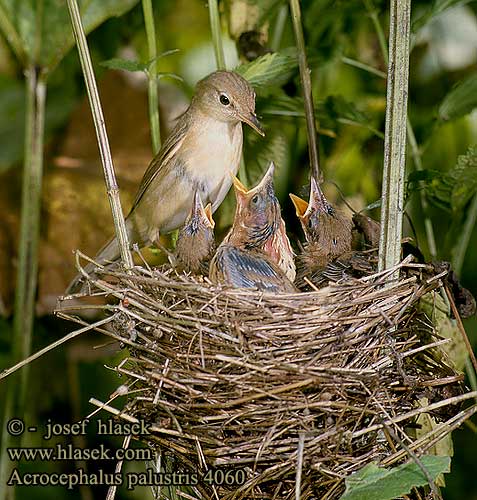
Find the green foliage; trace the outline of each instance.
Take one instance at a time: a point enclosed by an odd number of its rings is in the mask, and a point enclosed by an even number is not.
[[[115,70],[121,70],[131,72],[143,72],[147,73],[154,64],[157,66],[160,59],[166,56],[177,53],[179,49],[174,49],[165,52],[159,55],[154,59],[146,63],[136,60],[118,58],[114,58],[101,62],[101,66]],[[156,75],[157,79],[168,77],[182,81],[181,77],[173,73],[156,71]]]
[[[24,0],[20,2],[16,0],[0,0],[0,27],[9,41],[17,57],[25,67],[34,64],[52,71],[74,44],[74,40],[66,0]],[[86,33],[89,33],[108,18],[122,15],[136,4],[139,0],[88,0],[80,3],[83,25]]]
[[[287,82],[296,71],[298,67],[298,61],[295,48],[287,48],[279,52],[263,55],[251,62],[243,64],[234,69],[252,84],[254,88],[259,91],[263,88],[271,86],[278,87]]]
[[[426,476],[419,466],[413,462],[408,463],[389,469],[382,468],[373,463],[366,466],[359,471],[346,478],[346,491],[339,500],[391,500],[402,495],[409,493],[412,487],[427,485],[428,481]],[[425,468],[432,479],[434,480],[441,474],[450,471],[450,457],[434,456],[430,455],[421,457],[420,461]]]
[[[456,212],[463,210],[466,205],[477,192],[477,147],[472,145],[464,155],[460,155],[455,166],[447,172],[443,172],[428,169],[411,173],[408,179],[411,194],[417,188],[416,186],[420,183],[432,203],[437,206],[445,210]]]
[[[439,108],[438,114],[439,120],[444,121],[454,120],[467,114],[474,110],[477,106],[477,73],[474,73],[456,85],[447,95],[444,99]]]

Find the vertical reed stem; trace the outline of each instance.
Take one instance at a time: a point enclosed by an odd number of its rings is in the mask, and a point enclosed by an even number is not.
[[[13,325],[12,358],[15,362],[29,357],[31,350],[35,312],[38,266],[38,253],[40,230],[41,196],[43,168],[43,151],[46,91],[46,79],[44,73],[34,66],[29,66],[25,72],[26,82],[26,120],[22,198],[18,266]],[[4,423],[13,417],[24,418],[28,383],[29,369],[28,365],[10,380],[6,388],[5,416]],[[4,427],[3,431],[0,476],[0,484],[5,485],[9,471],[15,465],[7,459],[6,448],[20,445],[21,438],[9,434]],[[13,493],[5,491],[5,498],[13,498]]]
[[[307,61],[306,50],[302,25],[300,4],[299,0],[290,0],[291,15],[298,53],[299,65],[304,100],[308,139],[308,145],[310,162],[312,174],[319,183],[322,179],[321,170],[319,160],[319,153],[317,137],[315,117],[310,72]]]
[[[148,59],[150,63],[147,73],[148,77],[148,95],[149,113],[150,129],[153,153],[155,155],[159,152],[161,145],[160,130],[158,93],[157,82],[157,51],[154,18],[151,0],[142,0],[142,4],[145,26],[148,48]]]
[[[208,4],[209,6],[209,16],[212,35],[214,49],[217,67],[220,71],[226,69],[224,53],[222,39],[222,35],[219,11],[218,6],[218,0],[209,0]]]
[[[391,0],[390,19],[389,56],[387,92],[386,123],[384,153],[384,164],[382,194],[381,223],[381,230],[379,254],[379,270],[387,269],[396,265],[400,260],[403,214],[406,142],[408,85],[409,71],[410,22],[410,0]],[[400,271],[396,271],[394,278],[398,277]]]
[[[100,101],[91,60],[78,6],[77,0],[67,0],[68,7],[70,14],[74,34],[78,48],[82,68],[96,132],[100,153],[108,196],[111,208],[115,229],[121,253],[122,263],[126,269],[130,269],[133,265],[132,257],[130,251],[127,231],[119,197],[119,191],[114,170],[106,129],[105,123]]]

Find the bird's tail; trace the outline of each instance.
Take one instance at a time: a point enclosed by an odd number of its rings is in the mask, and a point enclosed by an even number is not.
[[[97,265],[103,266],[117,261],[120,257],[120,251],[118,241],[116,237],[112,237],[102,248],[94,258],[95,263],[90,262],[84,267],[84,271],[88,274],[94,274],[94,271]],[[66,295],[81,292],[84,284],[84,276],[82,273],[78,273],[70,283],[65,292]],[[129,228],[127,225],[128,233],[130,233]]]

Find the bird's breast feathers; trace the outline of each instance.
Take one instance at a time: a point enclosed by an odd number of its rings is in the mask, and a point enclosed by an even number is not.
[[[199,131],[186,141],[183,146],[184,150],[182,157],[185,161],[185,167],[190,177],[203,194],[202,199],[204,203],[210,201],[215,212],[232,185],[232,175],[236,174],[239,167],[242,148],[242,123],[233,124],[211,120],[205,122]]]

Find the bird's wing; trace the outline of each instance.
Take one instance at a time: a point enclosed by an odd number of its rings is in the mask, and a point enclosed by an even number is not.
[[[292,284],[284,274],[275,266],[264,257],[231,246],[227,246],[222,248],[221,254],[217,263],[220,268],[220,274],[223,276],[225,283],[238,288],[256,288],[262,291],[277,292],[291,292],[296,290]]]
[[[177,152],[181,147],[184,141],[189,125],[188,115],[187,111],[179,120],[176,126],[164,143],[159,153],[153,159],[149,165],[143,177],[130,212],[131,213],[137,206],[146,191],[155,178],[166,170],[168,165],[174,157]]]

